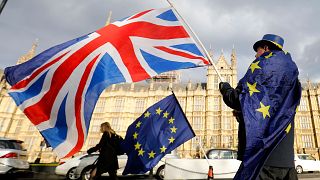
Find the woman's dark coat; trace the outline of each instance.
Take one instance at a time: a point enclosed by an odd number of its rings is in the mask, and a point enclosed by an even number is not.
[[[112,134],[111,137],[110,137],[108,133],[104,132],[102,136],[99,143],[94,147],[91,148],[87,151],[90,155],[90,153],[98,151],[100,152],[97,163],[97,166],[101,171],[106,172],[111,170],[115,170],[119,169],[118,161],[117,157],[115,140],[116,134]]]

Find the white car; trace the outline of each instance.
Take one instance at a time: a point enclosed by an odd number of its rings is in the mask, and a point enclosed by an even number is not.
[[[89,156],[81,159],[81,161],[79,165],[76,169],[75,173],[77,178],[80,178],[84,180],[89,180],[90,178],[90,171],[91,173],[93,163],[97,160],[98,156],[98,154],[92,154],[92,156]],[[165,159],[170,158],[180,158],[174,153],[170,154],[168,154],[162,158],[159,162],[153,169],[153,171],[158,179],[163,179],[164,177]],[[119,156],[118,157],[119,168],[117,171],[117,175],[120,176],[121,176],[127,162],[128,157],[126,156],[128,155],[121,155]],[[104,176],[108,176],[108,173],[105,173],[101,175]],[[148,172],[144,174],[149,174],[149,172]]]
[[[27,154],[26,150],[23,149],[21,143],[22,145],[23,141],[12,139],[5,138],[1,137],[0,140],[0,174],[6,174],[27,173],[31,173],[29,164],[27,161]]]
[[[228,149],[211,149],[207,151],[207,156],[213,167],[213,171],[215,176],[215,178],[233,178],[238,170],[241,163],[241,161],[237,160],[237,152],[236,150]]]
[[[66,161],[61,161],[57,167],[55,169],[55,174],[65,176],[67,180],[75,180],[80,178],[76,176],[75,171],[78,166],[83,158],[87,158],[93,156],[94,156],[94,154],[88,155],[89,154],[85,154],[77,156],[76,156],[70,159],[64,160]]]
[[[320,161],[315,159],[312,155],[308,154],[295,154],[295,167],[297,171],[299,174],[304,172],[313,171],[320,171]]]
[[[208,160],[204,159],[204,157],[196,159],[167,159],[166,162],[165,171],[164,176],[165,174],[165,179],[207,179],[209,171],[209,164],[213,167],[212,171],[214,178],[221,179],[233,179],[242,161],[237,160],[237,151],[230,149],[209,149],[206,154]]]

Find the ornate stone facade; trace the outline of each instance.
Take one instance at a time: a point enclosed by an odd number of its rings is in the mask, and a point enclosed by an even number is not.
[[[164,81],[157,82],[153,80],[138,83],[122,84],[113,85],[106,89],[101,95],[94,110],[87,139],[82,149],[83,152],[98,142],[101,135],[99,132],[101,122],[109,121],[116,132],[124,137],[128,126],[150,106],[171,93],[173,91],[176,95],[185,113],[197,136],[179,147],[177,151],[182,157],[194,157],[197,153],[201,153],[200,146],[202,146],[205,150],[211,148],[237,148],[237,129],[238,124],[232,114],[232,110],[225,105],[219,92],[218,87],[219,79],[213,68],[209,66],[207,72],[207,83],[193,82],[184,83],[169,81]],[[5,84],[2,81],[0,96],[0,136],[18,139],[24,141],[24,145],[29,154],[29,161],[32,162],[41,154],[41,162],[51,162],[58,160],[50,148],[40,148],[40,144],[43,139],[37,130],[17,107],[7,93]],[[296,152],[302,153],[302,152],[314,154],[319,159],[320,127],[320,86],[307,82],[304,87],[302,100],[297,113],[295,121],[295,146]],[[229,64],[222,52],[215,64],[224,79],[235,87],[237,83],[237,60],[235,52],[233,48]],[[35,44],[27,56],[27,58],[22,57],[18,61],[30,59],[34,55]],[[33,55],[29,57],[31,51]]]

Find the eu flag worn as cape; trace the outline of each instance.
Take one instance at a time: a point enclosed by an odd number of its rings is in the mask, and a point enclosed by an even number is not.
[[[8,93],[19,107],[40,132],[53,149],[59,158],[70,157],[81,149],[86,139],[93,110],[102,91],[110,85],[125,82],[137,82],[154,76],[163,72],[206,65],[209,64],[193,39],[184,27],[179,18],[171,8],[163,8],[144,11],[115,22],[94,32],[88,34],[53,47],[39,54],[25,63],[5,68],[5,75],[7,82],[12,86]]]
[[[265,53],[255,60],[253,61],[245,75],[239,82],[242,86],[243,90],[240,95],[240,102],[245,124],[246,132],[246,147],[243,161],[234,179],[240,180],[255,179],[257,178],[261,169],[271,152],[286,136],[288,132],[293,130],[294,126],[293,122],[297,107],[300,101],[301,95],[301,86],[298,77],[299,72],[295,63],[293,62],[289,53],[282,51],[274,51]]]
[[[150,107],[136,120],[128,127],[125,139],[125,150],[128,156],[128,160],[125,168],[122,174],[141,174],[147,172],[157,164],[165,154],[169,153],[180,145],[192,138],[195,134],[192,129],[176,98],[174,94],[172,94]]]

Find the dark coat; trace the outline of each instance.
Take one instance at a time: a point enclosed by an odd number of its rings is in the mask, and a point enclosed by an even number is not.
[[[242,91],[242,86],[238,85],[235,89],[231,87],[229,83],[220,83],[220,89],[222,96],[223,94],[223,99],[227,106],[234,109],[233,113],[237,120],[239,124],[238,129],[238,151],[237,153],[238,157],[237,159],[242,161],[244,154],[246,146],[246,134],[244,118],[241,110],[241,106],[239,98],[240,94]],[[272,152],[269,157],[265,163],[266,166],[281,167],[294,167],[294,163],[293,159],[294,155],[293,147],[294,135],[294,124],[291,131],[288,134],[279,144]]]
[[[223,94],[223,99],[227,106],[228,106],[233,109],[234,109],[233,114],[236,118],[239,124],[238,127],[238,144],[237,159],[242,161],[243,159],[244,154],[246,145],[246,134],[244,120],[241,110],[241,104],[240,106],[239,96],[242,90],[242,86],[238,85],[235,89],[231,87],[228,83],[223,83],[221,88],[220,89],[222,96]]]
[[[101,137],[100,141],[96,146],[91,148],[87,151],[89,154],[93,152],[99,151],[100,152],[97,163],[97,167],[103,172],[106,172],[111,170],[115,170],[119,169],[118,161],[117,156],[116,150],[115,146],[116,146],[115,142],[115,138],[116,134],[112,134],[111,137],[110,137],[108,133],[103,133],[102,137]]]

